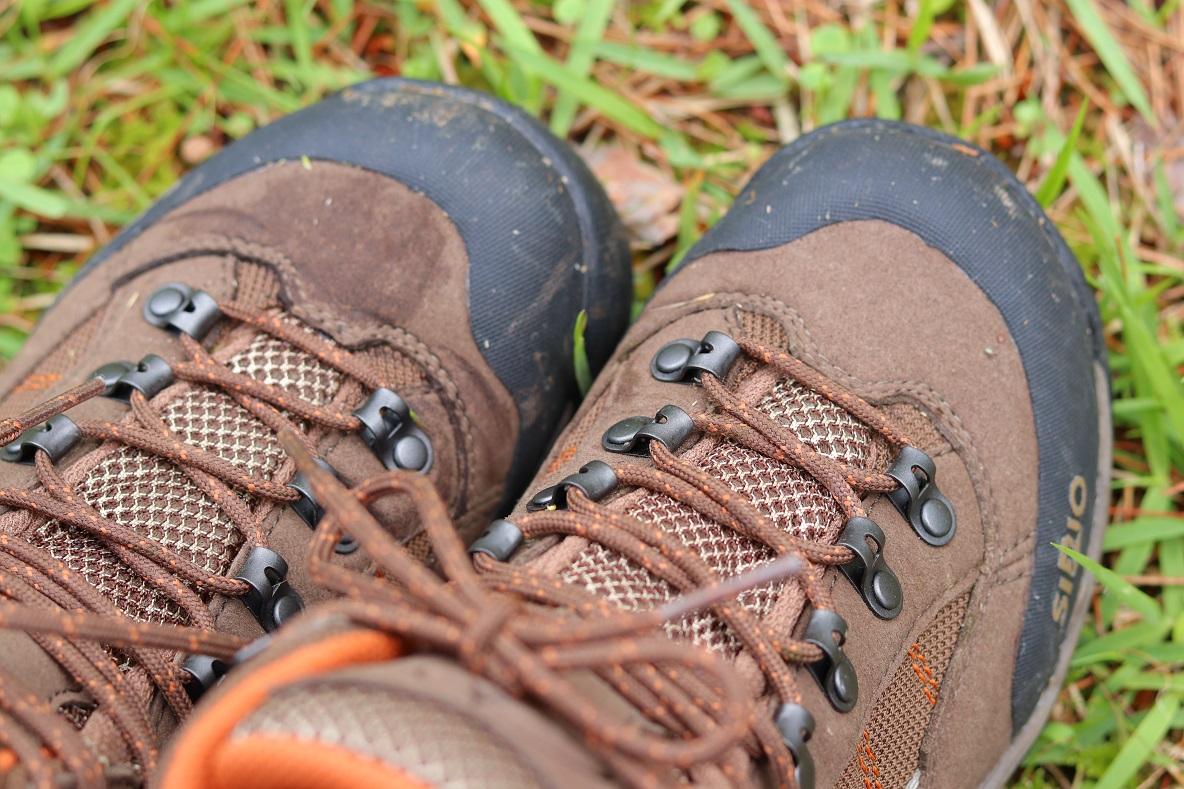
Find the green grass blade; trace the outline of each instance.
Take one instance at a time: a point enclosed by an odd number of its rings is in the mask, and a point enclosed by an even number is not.
[[[83,63],[103,42],[111,33],[121,26],[141,0],[114,0],[113,2],[90,14],[75,29],[64,45],[55,53],[49,64],[49,77],[60,77],[73,70]]]
[[[1101,17],[1093,0],[1065,0],[1075,19],[1106,69],[1126,98],[1152,126],[1158,126],[1158,122],[1151,108],[1148,98],[1123,49],[1112,33],[1109,26]]]
[[[1134,545],[1184,537],[1184,518],[1145,516],[1126,523],[1110,526],[1105,533],[1103,547],[1105,551],[1119,550]]]
[[[573,72],[565,66],[544,55],[518,50],[513,55],[526,70],[557,88],[573,95],[581,102],[594,108],[603,115],[640,134],[656,140],[668,131],[640,108],[616,93],[594,82],[585,76]]]
[[[1153,304],[1137,302],[1131,295],[1146,292],[1144,279],[1104,189],[1078,155],[1074,154],[1069,165],[1069,177],[1090,217],[1101,275],[1097,284],[1112,301],[1122,322],[1122,335],[1126,345],[1127,357],[1136,375],[1136,385],[1141,396],[1154,396],[1171,425],[1176,442],[1184,435],[1184,390],[1178,375],[1163,354],[1163,348],[1156,335],[1154,326],[1157,319]],[[1167,482],[1166,469],[1157,469],[1157,475]],[[1118,264],[1121,253],[1128,264],[1125,269]]]
[[[1159,622],[1163,617],[1162,610],[1154,598],[1143,592],[1111,570],[1104,567],[1094,560],[1075,550],[1059,544],[1053,544],[1055,548],[1071,558],[1092,574],[1105,589],[1116,596],[1123,605],[1139,613],[1149,622]]]
[[[753,46],[762,64],[780,82],[787,84],[789,80],[789,66],[788,59],[777,40],[760,19],[754,10],[743,0],[728,0],[727,5],[737,23]]]
[[[5,180],[0,180],[0,199],[6,200],[30,212],[53,219],[60,218],[65,215],[69,204],[67,200],[57,193],[42,188],[31,184]]]
[[[1165,170],[1164,161],[1161,159],[1156,162],[1153,174],[1158,217],[1170,244],[1174,241],[1178,243],[1184,241],[1184,236],[1181,232],[1182,219],[1177,213],[1174,202],[1173,187],[1169,181]]]
[[[581,310],[577,316],[573,332],[573,358],[574,372],[581,396],[585,395],[591,387],[593,379],[587,354],[585,337],[587,322],[587,315],[586,310]]]
[[[1075,668],[1089,667],[1101,661],[1123,660],[1132,650],[1146,649],[1161,643],[1163,639],[1171,630],[1171,622],[1162,621],[1158,622],[1142,622],[1083,641],[1076,650],[1069,664]]]
[[[508,0],[479,0],[479,4],[489,16],[495,27],[502,35],[512,48],[535,54],[542,54],[542,48],[519,14]]]
[[[1160,672],[1139,672],[1123,678],[1122,680],[1115,684],[1115,689],[1138,690],[1151,690],[1170,691],[1174,693],[1184,693],[1184,674],[1172,674]]]
[[[703,172],[699,171],[692,176],[691,181],[686,190],[680,207],[676,251],[666,269],[668,273],[676,270],[681,263],[686,254],[699,239],[698,203],[704,178]]]
[[[948,9],[952,4],[952,0],[921,0],[918,10],[917,17],[914,21],[906,45],[908,51],[915,54],[920,51],[921,46],[928,40],[936,16]]]
[[[302,83],[308,88],[313,65],[311,37],[308,24],[308,16],[309,10],[306,6],[305,0],[284,0],[285,14],[291,39],[291,46],[296,58]]]
[[[1164,694],[1158,699],[1122,747],[1097,784],[1095,789],[1119,789],[1130,784],[1137,772],[1148,760],[1155,748],[1167,733],[1180,706],[1180,697],[1173,694]]]
[[[586,76],[594,63],[598,46],[602,39],[614,6],[613,0],[590,0],[577,30],[566,65],[575,74]],[[566,137],[578,107],[578,98],[569,92],[561,92],[556,102],[551,116],[550,127],[557,136]]]
[[[1035,197],[1042,207],[1047,208],[1060,195],[1068,176],[1069,165],[1076,150],[1077,144],[1089,107],[1088,101],[1082,103],[1070,132],[1059,151],[1053,166],[1049,171],[1036,192]]]
[[[601,42],[597,45],[595,54],[601,59],[642,72],[685,82],[695,81],[699,76],[696,64],[678,57],[632,45],[612,42]]]
[[[508,88],[509,93],[507,97],[536,114],[542,107],[542,95],[539,75],[532,73],[528,65],[521,60],[527,55],[542,57],[543,50],[535,37],[509,0],[479,0],[479,4],[489,17],[507,43],[505,50],[510,59],[520,70],[509,69],[507,83],[502,89]],[[527,79],[522,82],[523,75]]]

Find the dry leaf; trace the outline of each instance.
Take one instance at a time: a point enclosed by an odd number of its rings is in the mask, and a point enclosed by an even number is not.
[[[650,249],[660,246],[675,236],[678,229],[678,214],[684,192],[683,186],[672,177],[656,167],[640,160],[636,152],[620,144],[606,144],[590,150],[585,149],[580,152],[594,173],[599,179],[630,233],[633,246],[640,249]]]

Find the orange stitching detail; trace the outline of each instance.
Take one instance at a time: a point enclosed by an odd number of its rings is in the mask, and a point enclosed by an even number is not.
[[[915,643],[910,647],[908,654],[912,662],[912,670],[921,683],[921,690],[931,705],[935,706],[940,685],[936,679],[935,675],[919,645]]]
[[[857,750],[857,762],[864,775],[864,783],[865,789],[883,789],[878,767],[875,763],[876,757],[870,743],[870,736],[866,728],[862,733],[862,741]],[[868,760],[865,761],[865,754]]]
[[[556,472],[566,463],[576,456],[579,448],[573,444],[563,449],[549,465],[544,473],[549,474]]]
[[[61,380],[61,374],[31,374],[13,389],[13,393],[22,393],[40,391],[46,390]]]

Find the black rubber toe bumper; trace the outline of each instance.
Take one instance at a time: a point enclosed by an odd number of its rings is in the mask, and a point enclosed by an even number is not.
[[[1048,614],[1059,592],[1058,552],[1050,545],[1061,540],[1068,518],[1081,525],[1081,545],[1090,545],[1095,503],[1092,494],[1072,502],[1065,492],[1079,474],[1092,486],[1099,464],[1098,370],[1105,378],[1106,361],[1096,306],[1075,258],[1035,200],[999,160],[961,140],[918,127],[885,121],[861,120],[834,124],[806,135],[777,153],[753,178],[730,211],[687,256],[688,261],[718,251],[741,251],[777,247],[829,224],[872,219],[888,221],[914,233],[960,266],[1002,313],[1021,355],[1031,395],[1039,449],[1039,502],[1034,574],[1014,673],[1012,711],[1016,730],[1029,719],[1055,668],[1060,651],[1077,635],[1069,632],[1067,615],[1058,626]],[[1073,588],[1065,607],[1071,611],[1080,588]]]
[[[575,152],[527,114],[481,92],[390,77],[357,85],[252,133],[195,170],[87,264],[84,274],[172,209],[199,194],[237,176],[275,162],[305,158],[350,164],[386,175],[435,201],[456,224],[469,256],[470,317],[475,341],[496,374],[519,404],[521,429],[507,488],[510,497],[531,479],[567,405],[575,397],[572,331],[579,310],[587,310],[586,347],[594,373],[606,361],[627,324],[631,300],[630,258],[625,233],[601,187]]]

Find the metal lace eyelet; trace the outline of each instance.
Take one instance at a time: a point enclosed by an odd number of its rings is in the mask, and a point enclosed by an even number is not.
[[[415,424],[409,406],[400,396],[388,389],[381,388],[374,391],[368,399],[352,413],[361,421],[361,437],[388,470],[398,469],[428,473],[434,461],[434,452],[432,443],[427,434]]]
[[[522,544],[524,539],[522,532],[513,522],[503,519],[498,519],[493,521],[483,534],[469,546],[468,551],[469,555],[485,554],[500,562],[507,562]]]
[[[708,331],[702,340],[678,339],[664,345],[651,360],[651,373],[658,381],[687,383],[698,381],[704,371],[721,380],[725,379],[742,352],[738,344],[727,334],[717,331]]]
[[[839,567],[859,592],[868,606],[877,617],[888,620],[895,618],[901,611],[903,604],[903,592],[899,579],[887,564],[883,553],[886,541],[883,531],[875,522],[865,517],[856,516],[849,518],[836,544],[848,547],[856,556],[849,562]],[[867,544],[869,538],[876,544],[874,549]]]
[[[101,379],[106,387],[103,396],[124,401],[130,400],[132,391],[138,391],[150,400],[174,382],[174,375],[171,367],[166,360],[155,354],[148,354],[137,363],[122,361],[107,364],[96,370],[92,377]]]
[[[904,446],[887,473],[901,486],[888,494],[890,499],[921,539],[934,547],[947,545],[954,538],[957,522],[954,506],[940,491],[935,481],[936,469],[934,461],[925,452],[910,446]]]
[[[293,510],[312,530],[316,528],[323,517],[324,513],[307,478],[302,472],[298,472],[287,485],[299,494],[300,498],[290,503]],[[360,546],[354,538],[343,534],[335,547],[335,552],[341,556],[355,552]],[[313,458],[316,464],[334,476],[340,478],[335,469],[321,458]]]
[[[196,702],[207,692],[217,685],[231,670],[264,651],[271,641],[271,637],[265,634],[251,641],[236,652],[230,661],[222,660],[208,655],[196,654],[189,656],[182,665],[182,670],[190,676],[190,681],[185,683],[185,689],[191,700]]]
[[[618,486],[618,479],[612,467],[602,461],[594,460],[579,469],[577,473],[568,476],[555,485],[543,489],[536,493],[527,504],[528,511],[537,511],[549,509],[561,509],[566,507],[566,492],[568,488],[577,488],[592,501],[600,501]]]
[[[182,670],[191,677],[191,681],[185,683],[185,689],[192,702],[196,702],[207,692],[215,686],[230,671],[230,665],[224,661],[207,655],[190,655],[183,663]]]
[[[267,548],[255,546],[248,555],[245,563],[235,578],[244,582],[250,587],[243,601],[266,632],[274,631],[302,610],[304,606],[303,600],[287,580],[288,565],[281,555]]]
[[[801,705],[790,703],[784,703],[779,706],[774,714],[774,722],[795,763],[795,778],[799,789],[813,789],[815,781],[815,766],[807,745],[814,731],[815,723],[812,715]]]
[[[670,450],[675,450],[685,442],[694,430],[694,421],[683,409],[673,405],[666,405],[661,408],[655,417],[631,417],[616,423],[605,432],[602,438],[602,447],[610,452],[643,455],[648,454],[648,443],[657,440]]]
[[[841,712],[851,711],[858,699],[858,679],[853,666],[843,650],[847,625],[844,619],[835,612],[827,609],[813,609],[803,640],[816,645],[824,652],[823,658],[807,666],[834,708]]]
[[[222,316],[216,300],[207,292],[195,289],[181,283],[168,283],[155,290],[145,302],[142,313],[145,320],[151,325],[184,333],[199,341],[203,339]]]
[[[4,447],[0,456],[7,462],[30,464],[34,462],[38,451],[44,451],[54,463],[59,462],[81,439],[81,432],[76,424],[68,417],[63,414],[59,414],[40,424],[26,430],[16,439]]]

